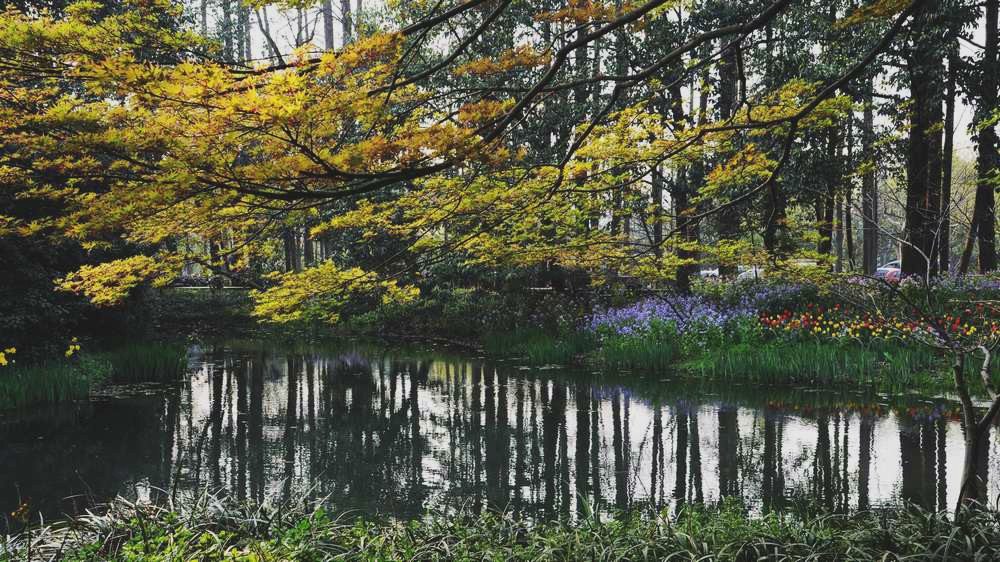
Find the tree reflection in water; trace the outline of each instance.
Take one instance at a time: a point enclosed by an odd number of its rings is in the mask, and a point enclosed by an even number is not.
[[[848,510],[907,500],[929,508],[946,509],[955,500],[960,467],[963,433],[947,401],[889,405],[835,392],[803,392],[721,386],[523,369],[463,357],[380,348],[286,350],[262,344],[195,349],[190,383],[152,396],[74,406],[54,415],[4,419],[0,434],[8,449],[0,459],[0,507],[11,511],[23,497],[49,516],[82,508],[118,494],[153,498],[169,494],[177,498],[208,490],[260,501],[270,497],[326,498],[336,509],[412,518],[429,508],[446,511],[495,509],[534,518],[572,518],[598,511],[662,509],[734,496],[761,510],[785,510],[791,501],[807,500],[831,510]],[[995,498],[997,467],[993,463],[980,475]]]

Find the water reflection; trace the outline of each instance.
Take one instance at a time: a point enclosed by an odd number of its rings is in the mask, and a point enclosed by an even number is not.
[[[325,498],[339,508],[411,518],[425,510],[502,509],[533,518],[566,518],[598,511],[668,508],[734,496],[761,510],[784,510],[791,502],[810,501],[836,511],[908,500],[933,509],[948,508],[956,499],[962,456],[962,428],[947,401],[911,401],[893,406],[835,393],[704,386],[622,377],[600,379],[581,374],[523,370],[472,359],[359,347],[349,351],[315,350],[288,352],[262,345],[193,349],[190,383],[146,397],[105,401],[4,421],[0,429],[0,508],[9,513],[22,499],[51,516],[121,494],[146,498],[190,495],[209,489],[259,501],[273,496]],[[982,474],[994,499],[998,491],[997,464],[992,461]]]

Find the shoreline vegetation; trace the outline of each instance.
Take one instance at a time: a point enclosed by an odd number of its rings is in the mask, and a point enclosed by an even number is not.
[[[412,522],[335,516],[306,498],[274,505],[251,505],[223,498],[204,496],[188,504],[165,507],[117,499],[103,510],[49,525],[25,525],[19,534],[0,537],[0,561],[57,559],[67,561],[118,560],[153,562],[183,560],[247,562],[345,560],[683,560],[741,561],[766,560],[989,560],[1000,556],[1000,513],[983,509],[964,511],[957,520],[942,512],[930,512],[915,508],[867,511],[850,514],[750,514],[745,507],[729,500],[714,506],[684,506],[673,514],[625,514],[609,519],[586,513],[577,514],[580,519],[532,523],[507,513],[429,514]]]
[[[121,346],[109,351],[85,352],[78,344],[62,358],[34,364],[22,365],[13,362],[0,371],[0,412],[21,410],[28,407],[84,399],[106,388],[118,385],[148,383],[166,383],[181,380],[186,371],[186,346],[173,343],[143,342]]]
[[[537,367],[567,367],[623,373],[665,373],[679,378],[772,385],[843,384],[884,393],[920,393],[938,395],[954,391],[948,356],[920,340],[931,328],[927,322],[873,316],[848,306],[836,295],[822,294],[815,286],[776,282],[732,283],[703,282],[689,295],[613,296],[581,304],[579,297],[549,294],[523,302],[486,291],[436,290],[410,304],[381,306],[349,316],[337,328],[308,323],[284,325],[280,333],[250,317],[249,297],[231,292],[166,290],[150,299],[154,325],[162,327],[161,336],[172,333],[191,340],[226,332],[226,325],[235,326],[233,333],[251,332],[281,340],[293,337],[313,341],[333,337],[373,337],[393,341],[417,341],[471,350],[496,360]],[[117,346],[112,352],[81,352],[78,356],[28,365],[12,364],[0,371],[0,409],[8,410],[35,404],[85,398],[89,392],[109,383],[165,382],[182,377],[184,345],[166,343],[131,343]],[[1000,330],[992,308],[940,310],[941,320],[956,337],[975,337]],[[1000,282],[987,277],[975,281],[946,279],[933,289],[944,302],[975,294],[983,300],[1000,294]],[[983,396],[987,391],[975,360],[963,363],[963,373],[974,395]],[[988,370],[994,378],[1000,373],[1000,361],[992,361]]]

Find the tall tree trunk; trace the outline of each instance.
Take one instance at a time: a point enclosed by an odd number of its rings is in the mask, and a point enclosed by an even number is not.
[[[324,37],[324,48],[328,51],[335,49],[334,38],[334,21],[332,0],[324,0],[321,7],[323,21]]]
[[[862,179],[862,231],[863,235],[862,248],[863,271],[865,275],[873,275],[878,266],[879,242],[878,217],[878,197],[876,177],[876,170],[874,122],[873,96],[871,92],[874,86],[870,78],[866,85],[866,92],[864,102],[862,140],[862,149],[866,162]]]
[[[350,0],[341,0],[342,37],[342,44],[346,46],[348,44],[353,40],[353,24]]]
[[[928,135],[928,160],[927,164],[928,184],[928,200],[926,205],[930,212],[928,220],[934,220],[927,225],[930,247],[930,275],[937,275],[940,270],[941,226],[942,161],[943,139],[942,91],[940,87],[935,87],[928,108],[928,125],[930,129]],[[935,64],[936,73],[940,78],[941,72],[941,64]]]
[[[996,213],[995,204],[995,188],[991,179],[998,167],[998,141],[995,124],[980,130],[977,140],[978,147],[977,164],[977,186],[973,221],[976,223],[979,252],[979,260],[980,272],[984,273],[996,269],[997,265],[995,230]],[[982,82],[976,116],[977,123],[988,119],[997,106],[1000,65],[998,65],[998,6],[1000,0],[985,0],[985,35],[984,56],[981,71]]]
[[[234,61],[233,20],[232,7],[231,0],[222,0],[223,19],[222,24],[222,34],[224,49],[224,60],[229,61]]]
[[[856,263],[855,259],[856,253],[853,228],[854,192],[854,185],[853,181],[849,181],[846,185],[844,191],[844,207],[845,209],[843,229],[845,234],[847,265],[848,270],[852,271],[856,270]],[[848,119],[848,127],[846,140],[847,156],[847,160],[850,166],[854,166],[854,144],[855,140],[854,129],[854,118]]]
[[[738,65],[736,49],[727,49],[722,55],[718,66],[719,70],[719,97],[718,101],[719,115],[722,120],[731,119],[736,109],[738,90]],[[718,230],[720,241],[732,241],[738,238],[740,223],[740,210],[734,205],[726,204],[725,200],[721,203],[726,205],[718,214]],[[736,264],[719,264],[719,277],[733,277],[737,272]]]
[[[945,98],[945,108],[944,135],[942,153],[942,174],[940,211],[941,215],[939,265],[941,271],[947,273],[951,270],[950,235],[951,224],[950,222],[953,152],[955,117],[956,78],[957,56],[957,41],[953,43],[948,59],[948,71]]]
[[[241,33],[240,58],[243,62],[251,61],[253,58],[251,36],[250,8],[242,2],[239,6],[239,17]]]
[[[677,257],[686,260],[697,260],[697,252],[686,247],[685,244],[697,244],[699,235],[699,229],[697,224],[686,217],[695,210],[691,204],[691,198],[693,178],[688,178],[688,170],[683,168],[678,170],[672,186],[672,197],[675,219],[682,245],[677,251]],[[678,82],[670,88],[670,116],[675,128],[681,129],[685,127],[686,119],[684,114],[683,97],[680,83]],[[678,267],[676,282],[677,290],[683,294],[690,293],[691,277],[697,274],[698,266],[694,264],[685,264]]]
[[[657,164],[652,171],[651,182],[652,227],[652,243],[654,247],[654,255],[661,258],[663,254],[663,223],[664,219],[663,206],[663,196],[665,179],[661,166]]]
[[[207,37],[208,35],[208,0],[200,0],[200,24],[201,32],[202,36]]]
[[[930,25],[928,12],[922,11],[915,16],[915,33],[918,38],[908,54],[907,73],[912,101],[906,166],[907,180],[905,223],[905,241],[903,245],[901,267],[903,274],[924,276],[933,273],[932,259],[940,197],[932,174],[935,169],[940,173],[940,168],[932,165],[934,158],[933,126],[939,124],[941,91],[940,77],[940,56],[935,50],[928,33],[922,33]]]

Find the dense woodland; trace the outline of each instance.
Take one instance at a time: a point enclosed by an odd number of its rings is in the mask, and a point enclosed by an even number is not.
[[[995,270],[995,190],[997,179],[997,3],[993,1],[759,2],[525,2],[511,1],[249,4],[204,1],[195,5],[155,2],[16,3],[7,5],[0,30],[3,146],[0,152],[5,329],[16,333],[35,320],[54,321],[68,310],[95,313],[66,290],[103,307],[119,303],[142,284],[167,285],[183,273],[222,277],[229,284],[258,288],[257,314],[271,320],[336,319],[348,301],[406,300],[434,285],[481,286],[577,288],[604,282],[686,290],[701,268],[716,268],[726,277],[752,266],[777,270],[794,262],[871,275],[880,263],[900,257],[904,275]]]

